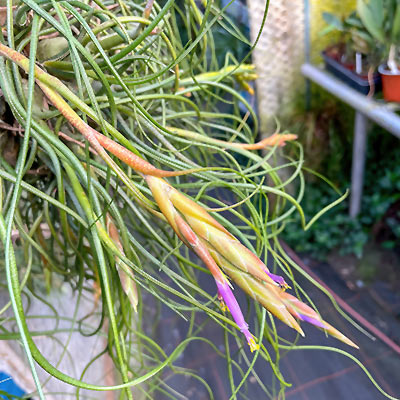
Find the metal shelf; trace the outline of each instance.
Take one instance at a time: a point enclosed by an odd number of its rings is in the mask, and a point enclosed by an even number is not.
[[[363,185],[367,139],[368,120],[371,120],[400,139],[400,116],[395,112],[400,110],[400,105],[380,102],[359,93],[323,69],[309,63],[304,63],[301,68],[302,74],[307,78],[320,86],[355,109],[356,113],[355,118],[353,149],[351,183],[350,216],[356,217],[360,211]]]

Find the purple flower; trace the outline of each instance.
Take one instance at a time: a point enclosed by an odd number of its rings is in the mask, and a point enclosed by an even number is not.
[[[233,318],[240,330],[244,335],[250,347],[251,352],[258,349],[259,345],[255,343],[255,341],[248,328],[248,325],[245,321],[239,305],[228,283],[229,282],[220,282],[216,280],[216,282],[218,289],[218,297],[223,299],[224,302],[232,315]]]
[[[264,268],[264,272],[276,283],[282,288],[285,289],[290,288],[290,287],[285,281],[283,277],[274,274],[265,269]]]

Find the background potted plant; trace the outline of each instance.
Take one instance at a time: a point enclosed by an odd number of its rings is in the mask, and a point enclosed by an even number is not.
[[[326,69],[353,88],[358,91],[365,94],[369,94],[371,90],[376,91],[381,90],[381,79],[379,74],[375,72],[380,61],[380,51],[377,49],[375,41],[366,29],[362,21],[355,11],[343,19],[334,14],[327,12],[323,13],[323,18],[328,24],[325,30],[321,32],[321,36],[333,31],[340,31],[339,42],[329,47],[322,53],[325,63]]]
[[[376,48],[381,52],[381,63],[378,69],[382,76],[383,92],[385,100],[400,102],[400,71],[398,65],[398,53],[400,45],[400,0],[357,0],[357,11],[364,26],[367,31],[376,44]]]

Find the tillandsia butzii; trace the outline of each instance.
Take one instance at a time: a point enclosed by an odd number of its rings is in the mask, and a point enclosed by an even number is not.
[[[109,152],[128,165],[144,178],[161,212],[153,212],[168,223],[179,237],[205,264],[214,278],[217,287],[218,297],[223,307],[228,309],[241,332],[243,333],[252,352],[259,347],[250,331],[237,301],[232,291],[232,285],[229,278],[238,285],[250,296],[283,322],[304,336],[298,321],[304,321],[310,323],[349,345],[357,348],[358,346],[321,318],[319,314],[310,307],[286,291],[288,285],[282,277],[271,273],[259,257],[247,248],[201,206],[176,189],[163,178],[188,174],[199,170],[169,171],[159,169],[122,145],[100,133],[82,119],[69,105],[66,100],[72,101],[84,112],[96,122],[85,104],[58,79],[35,66],[35,76],[36,82],[51,102],[75,129],[80,132],[89,143],[91,149],[99,155],[128,186],[129,179],[107,153]],[[283,146],[286,141],[295,139],[296,135],[286,134],[275,134],[253,145],[234,143],[226,143],[227,147],[241,146],[248,150],[271,146]],[[29,68],[29,60],[22,54],[0,43],[0,54],[17,64],[27,72]],[[117,254],[124,255],[122,246],[118,239],[118,231],[109,218],[106,232],[98,222],[95,226],[114,243]],[[125,277],[121,281],[124,289],[134,307],[138,304],[135,285],[128,285]],[[119,262],[121,268],[125,270],[123,263]],[[118,138],[124,137],[117,131]],[[209,137],[209,141],[218,141]]]

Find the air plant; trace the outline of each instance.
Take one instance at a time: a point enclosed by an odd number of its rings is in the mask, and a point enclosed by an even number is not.
[[[225,270],[251,296],[258,301],[272,313],[288,325],[304,335],[299,325],[293,317],[310,323],[328,331],[332,335],[352,346],[358,348],[355,344],[320,318],[316,312],[296,298],[283,292],[288,286],[282,277],[272,274],[264,263],[254,254],[244,246],[227,230],[196,203],[183,195],[161,178],[189,174],[197,170],[175,171],[160,170],[122,146],[101,134],[82,120],[55,90],[68,95],[71,99],[74,95],[56,78],[50,76],[37,66],[34,73],[38,84],[49,99],[69,122],[86,138],[94,150],[112,167],[116,168],[110,157],[106,154],[105,149],[109,151],[131,167],[145,179],[164,217],[182,241],[198,255],[208,268],[215,280],[219,299],[225,303],[242,333],[244,334],[252,352],[258,348],[249,330],[239,306],[232,292],[229,281],[220,269]],[[29,60],[6,46],[0,44],[0,53],[28,71]],[[135,309],[137,301],[134,283],[129,283],[125,276],[120,274],[122,285]],[[122,246],[118,238],[117,230],[111,219],[107,217],[108,234],[117,245],[120,253],[124,255]],[[285,144],[281,140],[295,139],[294,135],[281,137],[274,136],[273,144]]]
[[[351,346],[357,346],[321,318],[318,312],[290,293],[287,281],[262,262],[258,254],[269,252],[297,292],[302,291],[294,280],[277,236],[292,213],[299,212],[307,229],[315,218],[307,226],[300,203],[304,189],[301,169],[302,153],[294,135],[278,131],[259,141],[255,141],[258,128],[256,113],[237,89],[252,90],[248,82],[256,78],[253,65],[238,62],[228,55],[224,66],[219,65],[213,51],[213,25],[221,24],[242,38],[230,20],[210,1],[201,8],[192,1],[184,1],[181,6],[170,0],[160,5],[152,1],[139,5],[135,3],[96,3],[95,9],[80,1],[40,2],[25,0],[14,11],[10,1],[7,7],[7,24],[0,39],[0,84],[7,106],[15,120],[3,121],[2,128],[19,133],[18,157],[0,155],[0,235],[4,248],[4,278],[9,290],[10,302],[4,309],[12,307],[17,327],[4,325],[4,339],[17,330],[27,356],[40,398],[45,398],[35,362],[52,376],[76,388],[100,391],[121,390],[125,398],[132,398],[131,386],[149,395],[170,389],[160,373],[170,367],[174,373],[193,374],[185,369],[174,369],[174,361],[191,341],[199,339],[193,331],[167,356],[143,327],[145,304],[141,299],[146,291],[179,314],[189,313],[193,326],[196,312],[203,310],[234,336],[233,327],[242,332],[251,350],[262,354],[270,363],[283,388],[286,384],[279,372],[279,360],[273,361],[262,341],[264,332],[274,333],[273,350],[279,352],[277,327],[265,324],[265,316],[257,315],[257,327],[246,322],[232,289],[235,284],[271,313],[301,334],[300,321],[308,322]],[[60,276],[80,293],[93,291],[93,281],[101,296],[101,321],[95,332],[107,325],[108,351],[120,375],[121,383],[108,386],[89,384],[81,377],[69,376],[50,363],[34,342],[21,295],[40,287],[43,268],[49,277],[45,284],[52,286],[52,277]],[[288,159],[286,165],[274,165],[274,155],[287,143],[298,149],[299,161]],[[198,283],[198,274],[208,271],[216,283],[216,298],[203,290]],[[217,192],[229,189],[237,201],[228,206],[219,200]],[[297,198],[287,193],[286,186],[298,177],[300,186]],[[46,55],[43,41],[57,37],[57,48]],[[278,173],[280,168],[294,168],[293,176],[283,183]],[[217,309],[218,300],[230,311],[233,321]],[[24,250],[21,254],[12,234],[16,229]],[[38,230],[44,224],[50,234],[47,242]],[[184,243],[201,261],[196,260],[180,247]],[[71,322],[71,331],[80,330],[82,325]],[[167,284],[158,269],[162,270],[173,283]],[[256,339],[251,332],[265,325]],[[243,225],[234,224],[229,217],[239,218]],[[44,98],[35,95],[37,87],[45,94]],[[38,46],[42,62],[36,63]],[[20,256],[28,269],[22,269]],[[208,210],[213,203],[221,207]],[[230,111],[221,111],[221,103]]]

